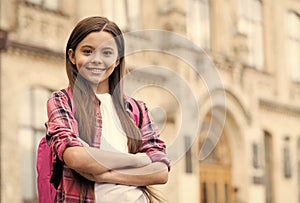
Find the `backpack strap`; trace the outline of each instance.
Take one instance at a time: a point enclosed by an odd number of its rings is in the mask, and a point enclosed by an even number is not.
[[[73,113],[74,113],[73,106],[74,106],[72,101],[69,95],[70,93],[69,88],[65,88],[67,89],[61,89],[60,91],[64,93],[67,97],[68,101],[68,103]]]
[[[141,129],[143,121],[143,112],[139,103],[138,102],[138,101],[131,97],[128,97],[128,100],[131,106],[130,110],[131,110],[136,120],[136,123],[139,129]],[[73,101],[70,97],[72,94],[70,90],[70,88],[61,89],[61,91],[67,96],[68,102],[69,105],[74,115],[75,112],[74,105],[73,106]]]
[[[136,124],[139,129],[141,129],[143,121],[143,112],[139,103],[134,98],[128,97],[128,98],[127,102],[128,101],[130,105],[129,110],[131,110],[132,115],[133,114]]]
[[[50,182],[53,183],[54,187],[57,189],[59,185],[60,181],[62,177],[63,163],[57,156],[56,159],[56,163],[54,169],[53,167],[52,176],[51,174]],[[68,103],[73,113],[74,113],[72,102],[71,98],[70,98],[68,89],[61,89],[60,91],[64,93],[66,96],[68,100]]]
[[[139,111],[139,115],[138,119],[139,117],[138,121],[139,120],[138,124],[138,128],[141,129],[143,121],[143,113],[141,108],[139,104],[136,100],[132,98],[132,99],[137,107]]]

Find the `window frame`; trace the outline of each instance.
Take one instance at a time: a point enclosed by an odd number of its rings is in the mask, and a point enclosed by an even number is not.
[[[112,1],[107,1],[103,2],[103,9],[102,11],[103,15],[117,23],[121,30],[126,31],[136,30],[140,28],[141,26],[140,18],[141,14],[141,2],[138,0],[120,0],[122,1],[116,0],[110,0]],[[137,7],[133,10],[132,8],[133,6]]]
[[[287,43],[286,44],[286,53],[289,55],[285,58],[289,58],[286,63],[289,68],[289,75],[292,81],[295,82],[300,83],[300,72],[299,68],[300,64],[300,28],[297,30],[294,29],[295,25],[290,26],[289,22],[294,22],[298,25],[300,26],[300,13],[297,12],[293,10],[288,10],[286,14],[287,25],[286,32]]]
[[[24,202],[34,202],[38,197],[36,181],[37,176],[36,167],[37,148],[40,140],[45,134],[45,129],[44,124],[47,114],[45,105],[47,101],[51,94],[52,90],[44,87],[39,86],[35,86],[24,90],[22,97],[23,97],[22,102],[21,101],[22,106],[19,117],[19,124],[18,135],[20,140],[19,144],[20,152],[20,157],[23,157],[20,160],[22,181],[21,182],[22,194],[22,198]]]
[[[61,0],[24,0],[25,3],[31,5],[35,6],[51,11],[56,11],[60,12],[61,10]],[[58,4],[54,7],[50,7],[52,6],[47,5],[47,2],[54,2],[52,1],[56,1],[56,4]]]
[[[212,24],[211,11],[211,7],[210,0],[190,0],[189,3],[189,7],[188,9],[189,11],[187,15],[187,33],[190,38],[193,42],[206,50],[211,50],[212,46],[212,38],[211,34]],[[205,33],[201,32],[201,29],[202,31],[204,26],[205,28]],[[202,12],[205,11],[207,12]]]
[[[263,71],[265,66],[265,62],[264,43],[265,39],[264,38],[264,31],[263,4],[263,0],[239,0],[238,15],[238,32],[246,36],[246,40],[245,42],[248,49],[248,53],[246,56],[244,63],[258,70]],[[252,11],[256,12],[253,15]],[[259,11],[256,10],[259,9]]]

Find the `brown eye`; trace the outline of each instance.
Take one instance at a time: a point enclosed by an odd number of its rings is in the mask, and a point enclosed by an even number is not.
[[[103,55],[107,57],[111,56],[113,53],[113,51],[109,49],[105,49],[104,51],[103,49]]]
[[[83,52],[85,55],[89,55],[93,53],[93,50],[89,49],[84,49]]]

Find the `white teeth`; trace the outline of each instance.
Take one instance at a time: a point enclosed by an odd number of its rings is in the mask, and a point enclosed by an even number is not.
[[[94,73],[102,73],[104,70],[103,69],[95,68],[88,68],[88,70]]]

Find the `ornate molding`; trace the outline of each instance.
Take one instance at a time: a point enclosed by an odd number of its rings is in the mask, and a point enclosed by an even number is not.
[[[264,99],[259,99],[259,105],[261,108],[272,109],[270,110],[275,111],[280,113],[291,114],[299,116],[300,114],[300,107],[294,106],[289,105],[280,103],[277,102]]]
[[[64,53],[62,52],[52,50],[45,47],[38,46],[22,43],[14,41],[9,41],[7,47],[8,48],[16,49],[28,52],[30,52],[41,55],[44,55],[48,57],[50,56],[51,57],[59,58],[63,59],[64,57]]]
[[[149,71],[140,70],[136,69],[138,70],[131,69],[127,75],[128,79],[134,81],[138,82],[142,84],[151,84],[160,85],[164,84],[167,80],[166,76],[162,75],[161,75],[158,73],[149,72]],[[134,71],[134,73],[135,74],[131,75],[130,71]]]
[[[68,36],[68,32],[70,25],[71,19],[69,16],[63,15],[55,11],[50,10],[46,10],[39,5],[36,5],[29,2],[21,2],[17,7],[17,11],[16,18],[17,22],[16,26],[14,30],[10,30],[9,37],[10,41],[14,44],[24,44],[35,47],[45,47],[46,49],[59,51],[64,49],[65,40],[65,36]],[[20,47],[20,45],[15,46]]]

